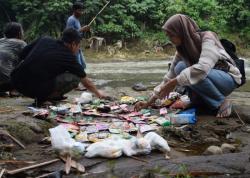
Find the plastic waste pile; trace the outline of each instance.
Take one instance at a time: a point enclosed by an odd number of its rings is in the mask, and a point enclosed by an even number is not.
[[[85,153],[86,150],[85,156],[89,158],[97,157],[112,158],[118,158],[123,154],[127,156],[139,155],[148,154],[154,149],[159,150],[167,154],[170,152],[170,148],[168,145],[167,141],[160,136],[156,132],[151,132],[147,133],[144,137],[133,137],[129,139],[125,139],[118,136],[113,136],[109,138],[102,141],[90,144],[90,145],[77,142],[73,139],[71,137],[67,130],[62,126],[57,126],[57,127],[50,129],[52,148],[58,151],[63,155],[69,155],[75,157]]]
[[[189,99],[186,95],[182,96],[176,92],[172,93],[166,98],[157,103],[160,103],[156,109],[143,109],[139,112],[134,112],[134,104],[138,101],[144,100],[144,97],[139,97],[135,98],[130,96],[125,96],[121,97],[120,101],[111,101],[96,99],[89,93],[83,92],[80,97],[75,99],[72,103],[62,104],[55,106],[50,106],[47,110],[45,109],[40,110],[35,108],[29,108],[37,115],[46,114],[47,119],[53,119],[57,121],[59,126],[50,129],[52,147],[57,150],[62,154],[68,154],[73,157],[77,155],[84,155],[89,158],[97,157],[116,158],[123,155],[130,156],[145,154],[150,154],[152,150],[158,150],[166,154],[166,159],[170,150],[167,141],[156,132],[163,127],[176,127],[185,124],[196,124],[195,108],[182,111],[181,107],[178,109],[171,109],[171,105],[181,100],[187,103],[191,101]],[[139,132],[141,136],[134,136]]]

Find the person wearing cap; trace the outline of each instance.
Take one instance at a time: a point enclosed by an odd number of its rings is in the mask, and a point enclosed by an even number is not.
[[[64,94],[68,92],[77,87],[78,83],[80,82],[90,91],[100,98],[104,98],[107,96],[97,89],[93,83],[89,80],[84,70],[83,66],[78,63],[76,59],[76,55],[79,50],[81,38],[80,33],[76,30],[72,28],[69,28],[64,30],[61,40],[57,40],[50,37],[43,37],[39,38],[24,48],[20,56],[23,61],[19,65],[11,74],[11,81],[13,85],[18,91],[24,95],[35,99],[34,106],[40,106],[48,101],[54,101],[64,99]]]
[[[6,24],[4,31],[4,38],[0,38],[0,94],[5,95],[7,91],[9,91],[9,95],[12,96],[17,96],[18,94],[14,89],[10,81],[10,75],[13,70],[18,64],[20,62],[19,57],[19,55],[22,49],[26,46],[26,42],[23,41],[23,29],[21,24],[16,22],[10,22]]]

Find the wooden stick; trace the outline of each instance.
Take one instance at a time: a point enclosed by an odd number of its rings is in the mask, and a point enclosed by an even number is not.
[[[2,171],[0,173],[0,178],[2,177],[6,169],[2,169]]]
[[[88,25],[89,26],[92,24],[97,17],[106,7],[110,2],[109,0],[103,7],[96,15],[90,22]]]
[[[24,149],[26,148],[21,142],[11,135],[9,134],[8,136],[20,146]]]
[[[70,173],[71,165],[71,156],[69,155],[66,156],[65,170],[65,171],[67,175]]]
[[[55,159],[45,162],[29,166],[21,168],[15,170],[7,171],[8,174],[13,175],[27,170],[32,169],[43,166],[51,164],[60,160],[61,159]]]
[[[72,167],[78,170],[79,172],[84,173],[85,172],[85,168],[82,164],[75,162],[77,161],[71,160],[71,167]],[[67,161],[65,157],[61,156],[60,157],[65,163]]]
[[[7,131],[3,130],[0,130],[0,133],[2,133],[8,136],[9,137],[20,146],[24,149],[26,148],[22,143],[13,136]]]
[[[0,160],[0,164],[33,164],[36,162],[32,161],[26,161],[12,160]]]

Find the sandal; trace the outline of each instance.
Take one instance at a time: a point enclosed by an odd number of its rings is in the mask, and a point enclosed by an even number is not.
[[[216,117],[221,118],[229,117],[231,115],[232,111],[232,102],[227,100],[225,100],[221,105],[217,113]]]

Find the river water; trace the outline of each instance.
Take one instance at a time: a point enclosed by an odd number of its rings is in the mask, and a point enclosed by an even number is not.
[[[96,79],[97,85],[101,85],[120,86],[130,86],[138,82],[142,82],[147,85],[154,85],[161,81],[168,68],[168,63],[171,61],[165,60],[160,60],[156,61],[155,60],[151,61],[128,62],[120,62],[92,63],[88,63],[87,72],[90,76],[92,78]],[[245,59],[246,74],[249,79],[250,75],[250,59],[246,60]]]
[[[129,62],[119,62],[97,63],[89,63],[87,67],[87,72],[90,76],[92,78],[97,79],[97,84],[102,85],[121,86],[129,86],[135,84],[133,83],[142,82],[148,85],[153,85],[158,82],[161,81],[165,73],[167,72],[168,66],[169,61],[165,61],[161,60],[163,61],[151,61]]]

